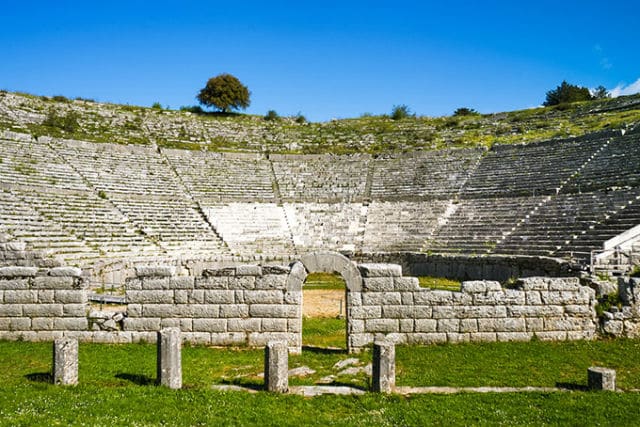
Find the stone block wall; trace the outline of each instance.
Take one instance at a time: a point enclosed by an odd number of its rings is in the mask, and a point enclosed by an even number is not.
[[[86,291],[84,287],[85,282],[81,275],[81,270],[73,267],[57,267],[46,269],[40,269],[36,267],[0,267],[0,339],[21,339],[29,341],[51,341],[69,332],[88,330],[87,312],[88,308]]]
[[[213,345],[237,345],[264,346],[269,340],[287,340],[292,351],[300,351],[302,294],[300,290],[288,288],[289,267],[273,266],[242,265],[234,267],[204,270],[200,276],[175,276],[173,267],[137,267],[136,276],[126,281],[127,316],[123,321],[123,332],[135,334],[136,339],[154,340],[155,332],[166,327],[179,327],[185,340],[194,343]]]
[[[520,280],[513,289],[504,289],[497,281],[465,281],[460,292],[424,289],[419,286],[417,277],[402,277],[400,266],[389,264],[360,264],[359,269],[362,276],[362,292],[350,296],[349,342],[352,348],[364,347],[377,339],[386,339],[401,344],[427,344],[451,342],[484,341],[526,341],[536,337],[543,340],[591,339],[596,335],[597,327],[595,309],[596,299],[594,290],[581,286],[577,278],[554,278],[532,277]]]

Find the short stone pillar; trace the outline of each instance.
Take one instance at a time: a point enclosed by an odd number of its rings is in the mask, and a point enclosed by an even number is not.
[[[265,389],[270,392],[283,393],[288,392],[288,345],[286,341],[269,341],[265,348],[265,364],[264,371]]]
[[[180,329],[175,327],[161,329],[157,334],[157,380],[158,384],[173,389],[180,389],[182,385],[181,352],[181,336]]]
[[[589,389],[595,390],[599,390],[616,391],[615,379],[616,381],[616,372],[614,369],[610,369],[601,367],[589,367],[588,370],[588,385]]]
[[[54,341],[53,346],[53,383],[61,385],[76,385],[78,382],[78,342],[76,339],[66,338],[59,338]]]
[[[375,342],[373,347],[372,392],[391,393],[395,388],[395,346],[393,343],[385,342]]]

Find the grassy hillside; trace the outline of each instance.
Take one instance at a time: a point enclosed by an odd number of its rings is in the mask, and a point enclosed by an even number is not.
[[[309,123],[289,117],[266,121],[264,117],[238,114],[224,115],[211,113],[197,114],[189,112],[111,104],[97,103],[90,100],[70,100],[61,96],[51,98],[0,91],[0,129],[29,133],[35,136],[48,136],[99,142],[112,142],[126,144],[155,144],[161,147],[218,151],[253,151],[279,153],[378,153],[435,149],[449,147],[490,146],[496,143],[520,143],[581,135],[598,130],[625,128],[640,123],[640,95],[502,113],[453,117],[413,117],[397,120],[384,116],[371,116],[318,123]]]

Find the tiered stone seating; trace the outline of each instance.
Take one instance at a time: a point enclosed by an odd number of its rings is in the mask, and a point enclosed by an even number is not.
[[[178,150],[162,150],[180,177],[186,188],[197,201],[204,205],[223,203],[235,201],[244,201],[251,202],[264,201],[269,202],[275,200],[273,177],[269,161],[260,154],[218,153]]]
[[[595,153],[606,144],[610,133],[603,133],[594,138],[576,138],[559,141],[554,140],[524,145],[495,145],[483,158],[465,186],[461,197],[529,196],[545,194],[555,194],[565,181],[583,165]]]
[[[220,253],[224,251],[221,239],[217,236],[195,202],[185,190],[167,161],[153,148],[141,146],[122,146],[114,144],[95,144],[73,141],[65,141],[60,143],[59,149],[67,160],[73,163],[83,177],[102,194],[150,240],[169,252],[181,256],[200,254]]]
[[[612,138],[609,144],[589,162],[585,166],[575,178],[565,187],[565,192],[589,191],[610,188],[636,186],[640,186],[640,132],[632,132],[623,136]]]
[[[204,210],[210,221],[234,254],[261,254],[267,256],[290,255],[295,254],[295,249],[286,219],[283,207],[273,203],[229,203],[224,205],[207,206]]]
[[[474,253],[499,252],[494,250],[498,240],[512,231],[520,219],[536,208],[544,199],[543,195],[535,197],[514,197],[492,198],[462,199],[451,206],[446,223],[436,230],[432,238],[425,244],[424,249],[432,251]]]
[[[325,250],[357,250],[362,248],[367,207],[360,203],[310,203],[285,203],[284,207],[295,245],[301,251],[310,251],[318,249]]]
[[[598,192],[575,194],[560,194],[554,197],[528,218],[509,236],[497,245],[493,252],[538,255],[552,255],[564,247],[571,246],[572,240],[581,234],[585,234],[622,206],[626,205],[629,199],[629,192],[625,190],[620,191]],[[607,239],[602,239],[600,245]]]
[[[306,155],[302,156],[272,155],[271,157],[278,187],[283,201],[293,202],[298,201],[324,202],[328,201],[341,202],[362,201],[365,195],[368,165],[370,159],[366,156],[332,156],[324,155],[314,156]]]
[[[626,204],[621,205],[617,210],[606,215],[604,220],[596,224],[590,225],[588,229],[572,237],[568,244],[566,243],[555,253],[560,256],[576,258],[588,262],[590,252],[594,250],[602,250],[602,243],[640,224],[640,190],[636,188],[635,190],[626,192],[629,199]]]
[[[91,247],[65,230],[61,228],[59,224],[42,216],[16,194],[6,190],[0,190],[0,222],[3,226],[3,231],[14,238],[27,244],[27,249],[33,251],[40,251],[52,257],[57,257],[73,265],[82,259],[97,258],[100,254],[95,248]]]
[[[449,149],[400,155],[396,157],[382,158],[376,159],[373,163],[373,177],[371,189],[371,199],[386,200],[396,200],[401,199],[412,200],[437,197],[449,198],[463,185],[466,180],[470,170],[474,167],[484,150],[480,149]]]
[[[368,209],[364,240],[364,251],[419,251],[438,225],[438,220],[444,213],[448,205],[447,200],[417,201],[419,202],[401,201],[374,201],[369,204]]]

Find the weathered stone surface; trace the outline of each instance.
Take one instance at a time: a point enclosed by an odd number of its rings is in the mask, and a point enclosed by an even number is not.
[[[157,333],[157,380],[160,385],[173,389],[180,389],[182,385],[181,345],[182,341],[180,328],[165,328]]]
[[[82,269],[75,267],[54,267],[48,271],[49,276],[60,277],[82,277]]]
[[[144,277],[170,277],[175,275],[176,266],[136,266],[135,268],[137,276],[141,278]]]
[[[54,384],[65,385],[76,385],[78,382],[78,341],[75,339],[65,338],[55,339],[53,346],[53,380]]]
[[[400,265],[394,264],[359,264],[358,268],[362,277],[364,278],[387,277],[402,277],[402,269]]]
[[[240,265],[236,267],[236,273],[235,271],[236,276],[262,276],[262,267],[258,265]]]
[[[10,266],[6,267],[0,267],[0,277],[35,277],[38,272],[38,268],[34,267],[17,267]]]
[[[372,390],[373,392],[390,393],[395,389],[395,345],[387,342],[375,342],[373,349]]]
[[[616,391],[616,370],[600,367],[589,367],[588,370],[588,387],[593,390],[599,390]]]
[[[277,393],[284,393],[288,392],[288,345],[286,341],[269,341],[265,348],[265,364],[264,368],[265,390]]]

